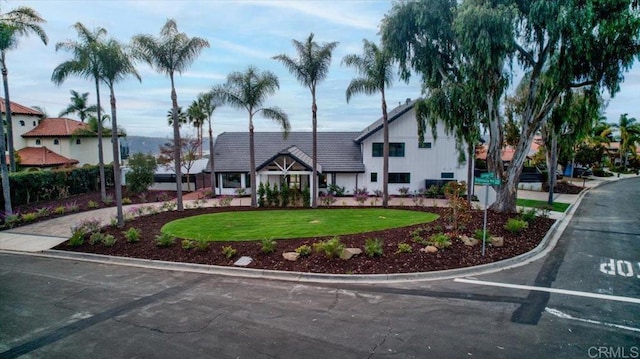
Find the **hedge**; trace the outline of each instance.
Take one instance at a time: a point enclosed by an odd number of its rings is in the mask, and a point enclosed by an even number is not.
[[[33,171],[10,173],[9,178],[10,183],[12,207],[18,206],[45,200],[58,199],[72,195],[96,191],[99,191],[100,186],[99,181],[99,166],[84,166],[81,168],[75,168],[69,169]],[[110,165],[105,165],[105,174],[107,185],[113,184],[113,167]],[[0,203],[4,208],[4,198],[0,195]]]

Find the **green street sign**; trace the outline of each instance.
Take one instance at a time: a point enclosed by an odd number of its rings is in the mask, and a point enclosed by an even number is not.
[[[496,186],[501,185],[501,181],[499,179],[493,178],[489,178],[475,177],[474,180],[475,184],[478,185],[491,185]]]
[[[495,179],[495,173],[491,172],[480,173],[480,178],[487,179]]]

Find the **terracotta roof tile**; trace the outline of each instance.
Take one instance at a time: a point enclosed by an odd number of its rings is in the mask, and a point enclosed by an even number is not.
[[[76,130],[84,128],[87,129],[88,125],[78,121],[66,118],[47,118],[40,121],[40,124],[34,129],[23,134],[22,137],[70,137]]]
[[[17,151],[21,160],[20,164],[24,166],[47,167],[65,165],[72,165],[80,162],[74,159],[69,159],[50,150],[46,147],[26,147]]]
[[[23,105],[10,101],[11,114],[20,114],[27,115],[44,116],[41,112]],[[6,113],[5,104],[5,99],[0,97],[0,112]]]

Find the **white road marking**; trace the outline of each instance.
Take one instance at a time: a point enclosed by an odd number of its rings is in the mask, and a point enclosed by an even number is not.
[[[585,297],[632,303],[636,304],[640,304],[640,298],[635,298],[618,296],[594,293],[569,290],[552,288],[521,285],[474,280],[462,278],[455,278],[454,282],[500,287],[516,289],[520,289],[534,291],[538,291],[562,294]]]
[[[640,332],[640,328],[637,328],[621,325],[588,319],[578,318],[572,316],[555,309],[546,307],[544,311],[557,317],[572,320],[574,320],[587,323],[601,325],[621,329],[637,332]]]

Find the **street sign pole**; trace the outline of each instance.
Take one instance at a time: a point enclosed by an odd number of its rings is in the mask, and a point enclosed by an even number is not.
[[[488,186],[485,186],[485,203],[484,214],[483,229],[482,252],[482,256],[486,255],[485,254],[486,238],[487,216],[488,198],[488,194],[489,190]]]
[[[488,198],[489,186],[500,185],[501,181],[495,177],[495,173],[491,172],[483,173],[479,177],[475,177],[474,180],[475,184],[485,186],[485,201],[484,216],[483,225],[482,248],[482,256],[484,256],[486,247],[487,221]]]

